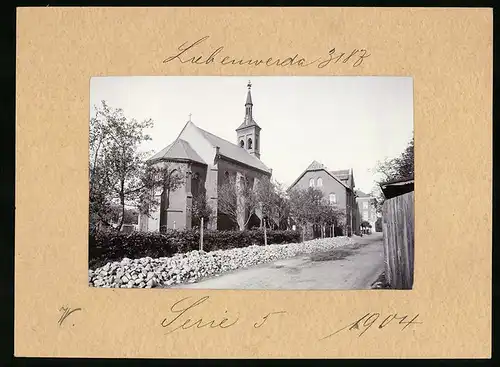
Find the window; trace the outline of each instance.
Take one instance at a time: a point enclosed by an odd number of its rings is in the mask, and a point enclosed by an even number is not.
[[[252,140],[250,137],[247,142],[247,149],[252,149]]]
[[[318,178],[317,181],[317,186],[320,187],[322,186],[322,178]]]
[[[330,205],[331,204],[335,204],[337,202],[336,199],[336,195],[333,193],[332,192],[329,196]]]
[[[192,175],[191,190],[193,197],[197,197],[199,193],[200,186],[199,173],[195,173]]]
[[[314,180],[312,177],[309,181],[309,185],[310,187],[314,187]]]
[[[244,148],[244,140],[241,140],[240,143],[240,147],[243,148]]]
[[[368,202],[364,201],[366,202],[363,202],[363,209],[368,209]]]
[[[363,220],[366,220],[367,222],[368,218],[368,211],[364,211],[363,214]]]
[[[258,149],[259,137],[257,136],[255,136],[255,150],[258,150],[259,148]]]

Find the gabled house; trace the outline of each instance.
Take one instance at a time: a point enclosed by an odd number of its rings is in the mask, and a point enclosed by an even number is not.
[[[314,160],[292,184],[289,189],[290,190],[295,188],[306,189],[309,187],[319,188],[332,205],[336,205],[345,212],[346,218],[346,222],[341,234],[351,236],[356,226],[356,215],[357,209],[354,191],[355,183],[352,169],[347,169],[335,171],[330,171],[322,164]]]

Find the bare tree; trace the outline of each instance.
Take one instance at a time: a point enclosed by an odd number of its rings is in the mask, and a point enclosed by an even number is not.
[[[256,192],[250,183],[250,179],[243,175],[237,177],[233,175],[228,177],[219,187],[218,192],[218,210],[228,216],[228,217],[233,223],[237,224],[240,230],[245,230],[251,217],[255,212],[258,207],[258,201]]]
[[[274,209],[274,214],[278,224],[279,228],[282,229],[281,226],[286,223],[285,229],[288,229],[288,220],[290,216],[290,200],[286,191],[283,184],[279,183],[280,182],[275,181],[275,189],[277,194],[275,198]]]
[[[192,206],[192,218],[193,226],[201,226],[201,219],[205,220],[204,221],[204,225],[206,226],[213,212],[212,208],[211,208],[206,199],[205,193],[200,193],[193,197]]]

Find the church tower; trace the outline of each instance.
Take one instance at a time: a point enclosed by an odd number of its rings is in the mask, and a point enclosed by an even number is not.
[[[260,134],[261,128],[257,124],[253,118],[253,106],[251,92],[251,82],[249,81],[247,85],[248,90],[247,95],[245,106],[245,115],[243,123],[236,129],[237,137],[237,144],[243,149],[247,150],[251,154],[255,156],[260,159]]]

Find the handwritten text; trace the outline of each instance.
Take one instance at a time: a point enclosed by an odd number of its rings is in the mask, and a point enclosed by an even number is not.
[[[284,57],[275,57],[255,58],[243,56],[236,57],[223,54],[225,46],[218,46],[203,54],[199,49],[209,38],[209,36],[205,36],[194,42],[185,42],[178,47],[175,53],[164,59],[162,63],[178,62],[182,64],[186,64],[207,65],[215,63],[223,65],[236,66],[241,66],[245,65],[257,67],[262,66],[269,67],[273,66],[282,67],[308,67],[313,65],[321,69],[333,64],[349,64],[353,67],[359,67],[370,55],[366,49],[359,49],[355,48],[344,52],[338,50],[334,47],[328,50],[325,56],[309,59],[296,52]]]
[[[59,326],[61,326],[64,321],[65,320],[66,320],[68,316],[77,311],[81,311],[81,308],[77,308],[73,309],[69,307],[62,307],[58,310],[62,313],[58,321]]]
[[[192,329],[226,329],[242,323],[239,316],[232,314],[226,310],[218,317],[213,317],[209,318],[199,315],[202,311],[202,305],[207,303],[211,297],[205,296],[201,298],[193,300],[188,297],[182,299],[174,303],[170,308],[170,313],[173,314],[171,318],[167,317],[160,322],[161,326],[167,330],[165,334],[170,334],[177,331]],[[273,316],[286,313],[286,311],[274,311],[266,314],[253,323],[253,328],[258,329],[263,328]]]
[[[324,337],[319,340],[323,340],[331,337],[343,331],[361,330],[358,336],[362,335],[375,324],[378,323],[378,329],[382,329],[386,327],[392,323],[396,323],[400,325],[405,325],[400,329],[402,330],[406,329],[408,326],[416,324],[423,324],[419,321],[416,321],[419,315],[418,314],[409,320],[410,318],[408,315],[400,316],[396,313],[395,314],[391,314],[386,317],[381,321],[379,321],[381,314],[379,313],[368,313],[359,319]]]

